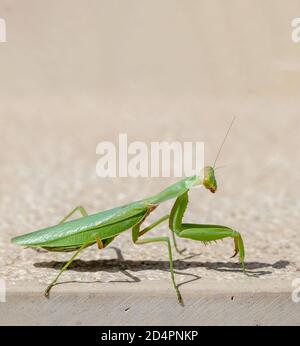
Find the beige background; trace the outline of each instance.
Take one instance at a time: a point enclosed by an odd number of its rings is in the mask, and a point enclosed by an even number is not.
[[[8,243],[11,237],[55,223],[74,207],[81,204],[93,212],[144,197],[170,183],[174,179],[100,179],[95,176],[96,144],[102,140],[116,141],[119,133],[128,133],[129,141],[142,140],[146,142],[168,140],[206,141],[206,163],[211,163],[232,116],[236,114],[237,120],[219,162],[229,166],[218,172],[219,192],[215,195],[197,189],[191,193],[191,204],[185,218],[190,221],[220,223],[236,228],[244,235],[249,269],[259,275],[258,280],[268,279],[291,280],[299,275],[300,265],[299,247],[300,185],[299,131],[300,45],[291,41],[291,19],[300,16],[300,1],[233,0],[141,1],[63,0],[57,1],[35,0],[0,0],[0,16],[7,21],[7,43],[0,43],[0,136],[1,140],[0,163],[0,236],[1,276],[16,283],[21,280],[48,282],[69,255],[41,253],[21,249]],[[101,255],[96,248],[88,249],[63,279],[94,281],[126,280],[134,274],[135,280],[168,278],[166,249],[161,245],[133,246],[128,233],[115,240],[115,247],[121,250],[124,261],[115,261],[116,253],[108,248]],[[226,240],[210,247],[190,241],[181,241],[188,249],[184,261],[176,255],[175,268],[180,282],[188,280],[188,274],[219,280],[244,280],[235,261],[227,259],[232,251],[232,241]],[[168,211],[172,204],[165,204],[156,214]],[[165,226],[155,232],[167,233]]]

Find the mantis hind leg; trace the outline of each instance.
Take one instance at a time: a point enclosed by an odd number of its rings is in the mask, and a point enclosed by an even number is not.
[[[84,249],[90,245],[90,243],[86,243],[79,247],[76,252],[70,259],[63,267],[60,271],[59,273],[53,281],[49,284],[44,293],[46,297],[49,297],[50,291],[52,287],[56,284],[59,278],[62,274],[71,264],[83,249]],[[98,247],[100,249],[102,249],[109,245],[114,239],[116,237],[112,237],[101,241],[101,239],[97,239]]]
[[[244,246],[242,237],[240,233],[228,227],[223,226],[219,225],[191,224],[187,223],[181,223],[188,203],[188,194],[187,192],[182,195],[178,197],[172,209],[170,216],[170,220],[169,224],[170,228],[178,237],[201,241],[201,242],[208,243],[212,241],[216,241],[225,238],[230,237],[234,239],[235,248],[235,252],[233,257],[239,253],[239,257],[242,268],[244,273],[247,274],[245,268],[244,260],[245,254]]]
[[[61,275],[69,266],[83,249],[87,246],[87,244],[83,244],[70,259],[63,267],[60,271],[59,273],[53,281],[49,284],[44,293],[45,297],[49,297],[50,291],[53,286],[57,283],[57,281]]]
[[[49,298],[50,291],[52,287],[56,284],[58,279],[61,275],[69,266],[83,249],[91,244],[86,243],[88,244],[84,244],[78,248],[76,252],[70,259],[63,267],[60,271],[58,275],[56,277],[48,286],[45,291],[44,295]],[[77,210],[81,213],[82,217],[84,217],[88,215],[86,211],[82,206],[79,206],[75,208],[62,219],[59,223],[60,224],[64,223],[67,219],[71,217]],[[77,248],[70,248],[70,251],[73,251]],[[45,248],[49,250],[52,248]]]
[[[64,223],[67,219],[68,219],[77,211],[79,211],[81,213],[82,217],[88,216],[88,214],[85,209],[85,208],[82,207],[82,206],[78,206],[75,208],[62,219],[59,223],[60,224]]]

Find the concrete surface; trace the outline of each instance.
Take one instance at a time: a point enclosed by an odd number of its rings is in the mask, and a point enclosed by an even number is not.
[[[190,300],[191,305],[196,304],[197,323],[238,321],[251,306],[258,312],[248,322],[253,324],[256,318],[263,323],[300,323],[295,311],[300,307],[290,301],[291,281],[300,276],[299,230],[300,208],[300,156],[298,152],[300,141],[299,60],[300,44],[292,43],[290,21],[300,13],[299,1],[269,1],[178,1],[88,1],[31,1],[0,1],[0,15],[7,21],[7,43],[0,44],[0,136],[1,140],[0,161],[0,278],[7,283],[9,301],[0,305],[2,323],[28,323],[21,311],[34,311],[40,304],[40,291],[57,273],[70,254],[36,252],[9,244],[12,237],[56,223],[75,206],[82,205],[91,213],[147,196],[171,183],[175,179],[101,179],[96,176],[95,169],[98,157],[95,153],[97,143],[105,140],[117,142],[119,133],[127,133],[130,141],[205,141],[206,164],[212,163],[233,114],[237,119],[218,164],[228,166],[217,173],[219,191],[215,195],[203,190],[192,190],[186,219],[192,222],[217,223],[230,226],[240,231],[245,239],[247,268],[258,277],[251,279],[258,295],[247,294],[249,304],[240,308],[239,299],[228,303],[222,292],[215,304],[213,294],[209,300],[212,315],[220,311],[216,304],[225,304],[217,320],[204,320],[205,298]],[[62,281],[95,282],[95,296],[88,293],[92,284],[59,285],[57,298],[44,304],[44,315],[39,314],[39,321],[54,323],[60,319],[52,314],[68,295],[65,304],[74,305],[82,312],[85,307],[73,297],[80,296],[89,307],[84,317],[71,321],[85,323],[92,321],[97,308],[109,315],[111,307],[100,302],[103,295],[117,287],[114,305],[119,312],[127,289],[137,288],[139,298],[130,298],[130,305],[136,302],[137,310],[150,312],[149,301],[145,297],[148,285],[161,287],[154,303],[160,306],[161,296],[167,295],[170,309],[178,309],[173,297],[161,282],[169,279],[166,248],[159,244],[134,246],[128,232],[114,240],[112,247],[100,252],[95,247],[87,249],[62,277]],[[228,259],[233,251],[232,241],[228,240],[209,246],[182,239],[179,246],[188,248],[184,256],[174,255],[178,283],[195,280],[182,286],[193,295],[210,279],[218,288],[227,287],[237,290],[236,282],[244,279],[235,259]],[[144,324],[163,319],[159,309],[145,316]],[[149,221],[167,212],[172,204],[167,203],[159,208]],[[168,234],[167,226],[163,225],[153,233]],[[265,287],[283,287],[275,295]],[[261,316],[271,303],[270,314],[266,320]],[[74,296],[63,292],[70,286],[74,287]],[[187,320],[191,309],[179,310]],[[278,311],[285,311],[278,321]],[[122,281],[135,282],[128,285]]]
[[[176,297],[168,281],[147,282],[139,283],[84,284],[72,283],[56,286],[48,300],[41,295],[42,286],[30,283],[23,283],[23,287],[16,285],[9,287],[6,304],[0,304],[0,325],[104,325],[108,326],[121,325],[251,325],[300,325],[300,310],[298,305],[291,301],[290,287],[283,283],[277,284],[272,280],[264,280],[259,286],[250,278],[245,280],[217,285],[214,281],[204,280],[200,283],[193,282],[188,285],[182,285],[181,289],[184,299],[185,306],[183,307],[176,303]],[[30,289],[29,293],[24,291],[24,287]]]

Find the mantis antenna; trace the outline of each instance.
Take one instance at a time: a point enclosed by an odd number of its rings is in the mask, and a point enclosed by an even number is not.
[[[223,147],[224,144],[232,127],[235,120],[235,116],[234,116],[227,131],[221,144],[217,154],[216,157],[215,161],[214,162],[213,167],[214,169],[216,164]]]
[[[221,169],[225,168],[228,166],[226,165],[221,165],[223,166],[218,166],[214,168],[215,171]]]

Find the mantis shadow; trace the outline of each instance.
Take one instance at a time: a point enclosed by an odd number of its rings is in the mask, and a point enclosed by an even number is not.
[[[107,282],[128,283],[133,283],[142,281],[138,277],[128,272],[128,270],[134,271],[136,272],[141,270],[158,269],[162,270],[169,271],[169,261],[131,261],[125,260],[120,249],[115,247],[108,248],[115,251],[118,259],[106,260],[95,260],[87,261],[79,260],[74,260],[70,266],[69,266],[68,270],[73,270],[79,272],[93,272],[104,271],[112,273],[116,272],[120,272],[124,274],[130,280],[111,280]],[[35,267],[40,268],[48,268],[60,270],[65,263],[66,262],[60,261],[52,261],[48,262],[39,262],[34,264]],[[175,269],[173,272],[179,275],[191,276],[193,278],[177,285],[179,287],[183,285],[197,280],[201,278],[200,276],[194,274],[177,272]],[[100,280],[96,280],[94,281],[72,281],[57,283],[56,285],[75,282],[80,283],[89,283],[104,282]],[[155,264],[150,263],[154,262]]]
[[[169,261],[151,260],[143,260],[139,261],[133,260],[125,260],[120,249],[115,247],[110,247],[110,249],[114,250],[117,256],[117,259],[108,259],[92,260],[88,261],[77,259],[69,266],[68,270],[72,270],[78,272],[95,272],[102,271],[111,273],[120,272],[124,274],[127,278],[126,280],[111,280],[108,282],[130,283],[134,283],[142,281],[138,277],[132,274],[132,272],[136,273],[145,270],[160,270],[169,272]],[[197,275],[185,272],[184,270],[192,268],[204,268],[208,270],[212,270],[222,272],[242,272],[239,263],[229,262],[210,262],[188,261],[199,254],[194,254],[189,256],[178,259],[173,261],[174,271],[177,274],[192,277],[192,278],[177,285],[181,286],[191,282],[199,280],[201,277]],[[256,262],[247,262],[246,265],[247,270],[254,276],[270,275],[273,272],[269,270],[265,270],[265,268],[276,269],[281,269],[287,267],[291,262],[281,260],[271,264],[272,263]],[[35,267],[40,268],[48,268],[60,270],[65,263],[62,261],[50,261],[48,262],[38,262],[34,264]],[[102,282],[101,280],[85,282],[80,280],[80,283],[89,283]]]

